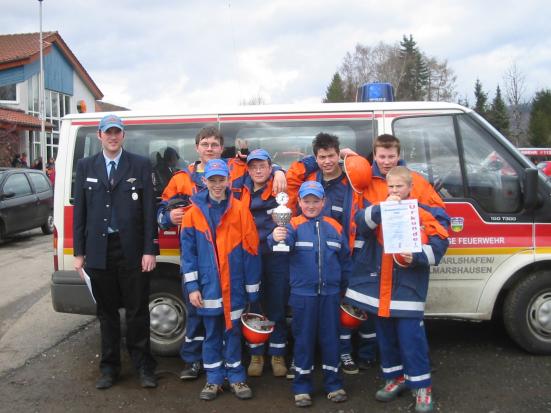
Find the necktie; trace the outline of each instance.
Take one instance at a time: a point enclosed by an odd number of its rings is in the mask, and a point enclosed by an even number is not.
[[[110,161],[109,164],[111,167],[108,179],[111,189],[114,185],[114,180],[116,169],[116,165],[115,161]]]
[[[110,219],[109,228],[114,232],[118,231],[118,226],[116,221],[114,204],[113,206],[112,204],[113,202],[113,198],[111,198],[111,214]],[[114,180],[116,169],[116,165],[115,161],[110,161],[109,164],[111,167],[109,174],[108,180],[110,185],[111,191],[114,185]]]

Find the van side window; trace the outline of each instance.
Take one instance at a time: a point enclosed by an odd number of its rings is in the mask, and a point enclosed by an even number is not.
[[[155,124],[139,125],[126,125],[125,130],[125,139],[123,148],[131,152],[145,157],[151,161],[153,172],[152,178],[156,196],[160,196],[173,172],[186,168],[191,163],[197,159],[197,154],[195,146],[195,138],[200,129],[209,125],[204,123],[181,124],[159,125]],[[79,159],[97,154],[101,151],[101,144],[97,136],[97,127],[83,127],[78,130],[75,145],[73,164],[73,185],[76,174],[76,166]]]
[[[454,127],[453,116],[447,115],[435,116],[409,117],[396,119],[393,123],[394,135],[400,139],[401,145],[401,156],[411,170],[416,171],[431,183],[442,198],[446,199],[464,197],[464,188]]]
[[[312,154],[312,141],[318,133],[323,132],[338,136],[341,148],[348,147],[365,156],[369,154],[373,140],[375,124],[371,119],[363,119],[359,120],[310,121],[260,122],[255,121],[241,122],[221,123],[221,130],[224,136],[228,141],[238,139],[246,140],[249,151],[259,148],[263,148],[271,154],[273,162],[285,169],[289,167],[292,162],[302,159],[304,156]]]
[[[398,118],[393,123],[394,134],[400,139],[402,147],[402,156],[409,168],[418,172],[431,182],[442,198],[449,200],[456,198],[473,198],[484,213],[514,213],[520,210],[522,203],[519,176],[515,162],[504,148],[500,146],[487,130],[466,114]],[[461,142],[462,156],[459,156],[459,146],[457,142]]]
[[[496,144],[487,131],[469,117],[465,116],[457,116],[460,135],[463,143],[465,164],[466,180],[468,184],[469,196],[475,199],[485,211],[492,213],[515,213],[521,209],[521,193],[519,176],[514,166],[516,162],[512,159],[505,149]]]

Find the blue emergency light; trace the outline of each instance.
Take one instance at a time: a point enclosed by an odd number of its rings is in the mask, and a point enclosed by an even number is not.
[[[357,88],[356,102],[390,102],[394,101],[394,91],[393,86],[389,83],[366,83]]]

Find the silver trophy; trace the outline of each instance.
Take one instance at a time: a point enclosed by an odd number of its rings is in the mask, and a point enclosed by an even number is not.
[[[275,199],[278,204],[278,207],[274,208],[272,212],[272,218],[278,227],[284,227],[290,222],[292,215],[292,210],[286,206],[289,199],[288,195],[284,192],[281,192],[276,195]],[[275,252],[290,252],[290,247],[282,240],[277,244],[273,246],[272,250]]]

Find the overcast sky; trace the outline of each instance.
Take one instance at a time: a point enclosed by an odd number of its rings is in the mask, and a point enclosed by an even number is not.
[[[526,99],[530,99],[536,90],[551,88],[551,1],[467,0],[382,1],[364,0],[273,0],[269,1],[239,0],[86,0],[43,0],[43,31],[58,31],[104,94],[105,101],[137,109],[175,110],[217,104],[235,104],[259,95],[268,103],[320,102],[334,72],[339,68],[346,53],[353,51],[356,44],[375,45],[379,42],[396,43],[405,35],[412,34],[422,51],[441,60],[446,59],[457,76],[457,93],[474,102],[472,92],[476,78],[480,78],[485,90],[493,94],[505,71],[514,61],[526,78]],[[0,0],[0,33],[39,32],[39,0]]]

